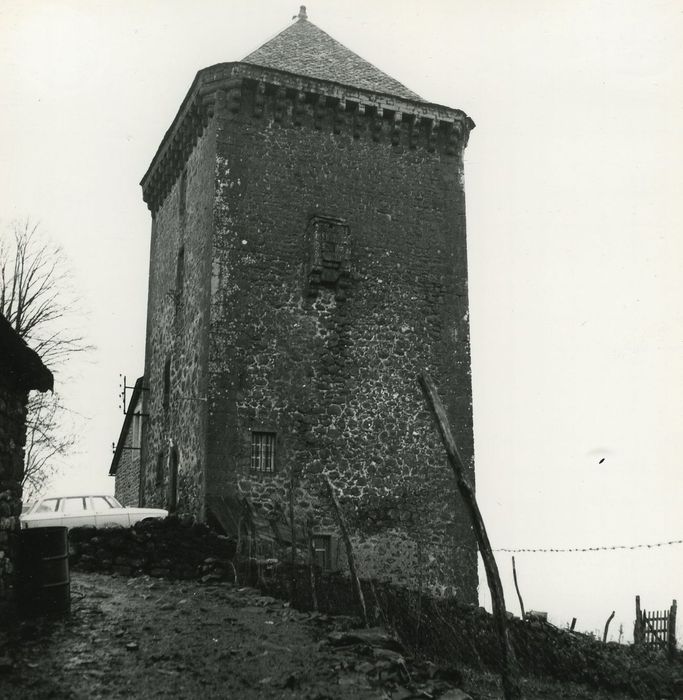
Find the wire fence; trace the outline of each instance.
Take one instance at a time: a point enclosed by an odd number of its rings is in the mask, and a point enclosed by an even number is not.
[[[497,548],[493,550],[494,552],[513,553],[567,553],[590,552],[602,551],[625,550],[649,549],[683,544],[683,539],[674,540],[651,543],[628,545],[610,545],[590,547],[558,548]]]

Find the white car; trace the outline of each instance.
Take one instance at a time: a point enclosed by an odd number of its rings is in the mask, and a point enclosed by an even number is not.
[[[28,511],[20,516],[21,528],[28,528],[60,526],[70,528],[85,526],[99,528],[117,526],[128,528],[140,521],[147,519],[162,519],[168,517],[168,511],[164,509],[123,507],[114,497],[102,495],[80,495],[60,497],[51,496],[36,500]]]

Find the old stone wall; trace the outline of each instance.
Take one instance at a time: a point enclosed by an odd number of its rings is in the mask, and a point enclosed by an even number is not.
[[[141,500],[144,504],[168,508],[174,506],[180,512],[203,516],[203,468],[205,456],[207,333],[208,329],[211,234],[213,219],[215,143],[215,131],[210,127],[203,131],[188,158],[184,170],[159,209],[153,215],[150,267],[146,359],[143,392],[143,440],[142,463],[143,471]]]
[[[69,534],[71,568],[87,571],[97,571],[127,576],[147,575],[180,579],[200,579],[206,581],[227,580],[234,582],[235,571],[232,561],[235,551],[235,542],[210,530],[206,525],[194,522],[190,517],[180,518],[172,516],[163,520],[151,520],[138,523],[132,528],[115,528],[99,529],[83,527],[71,530]]]
[[[596,698],[602,695],[599,689],[616,692],[618,697],[651,698],[676,697],[675,686],[680,666],[669,662],[661,652],[644,652],[633,647],[614,643],[605,644],[591,635],[569,631],[539,620],[523,620],[510,615],[507,626],[510,639],[522,675],[554,678],[564,690],[572,683],[587,683]],[[454,661],[472,668],[501,672],[503,661],[494,619],[484,608],[463,604],[456,598],[443,597],[375,581],[361,581],[370,624],[392,629],[410,654],[452,667]],[[308,567],[280,564],[251,571],[251,583],[257,585],[267,594],[287,598],[295,608],[312,610],[311,576]],[[350,580],[339,575],[316,572],[316,598],[319,612],[360,617],[360,611]],[[562,691],[558,686],[543,697],[561,697]]]
[[[26,390],[18,388],[0,376],[0,600],[6,597],[12,585],[14,567],[12,562],[20,527],[19,518],[22,505],[22,488],[24,449],[26,434],[25,428],[27,400],[28,396]]]
[[[476,554],[474,539],[417,382],[418,373],[428,370],[440,387],[462,453],[473,471],[464,194],[462,184],[462,145],[444,131],[413,139],[410,123],[399,122],[389,113],[339,120],[333,105],[283,102],[284,97],[243,88],[239,99],[217,107],[217,175],[210,318],[207,493],[243,492],[265,510],[288,510],[291,492],[299,521],[310,516],[318,529],[334,529],[323,475],[328,475],[338,488],[356,539],[361,566],[412,586],[425,577],[432,585],[451,585],[464,601],[476,600]],[[252,433],[275,433],[275,473],[259,473],[251,463]]]
[[[129,433],[117,467],[115,482],[115,490],[114,494],[118,501],[125,506],[135,507],[139,506],[140,484],[140,453],[139,449],[135,449],[133,443],[133,436]]]
[[[115,497],[125,506],[136,507],[140,505],[141,461],[141,442],[143,414],[141,385],[143,380],[138,378],[135,385],[130,405],[128,406],[121,433],[114,455],[112,468],[115,476]]]

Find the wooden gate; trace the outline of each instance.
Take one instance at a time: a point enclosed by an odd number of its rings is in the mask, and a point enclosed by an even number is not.
[[[659,648],[666,651],[672,659],[676,648],[676,612],[677,604],[675,599],[672,604],[668,610],[654,611],[647,611],[640,608],[640,596],[636,596],[636,618],[634,630],[634,645],[642,647]]]

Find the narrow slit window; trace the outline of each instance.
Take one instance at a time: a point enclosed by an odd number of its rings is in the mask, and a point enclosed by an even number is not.
[[[156,468],[155,481],[157,488],[163,484],[164,478],[164,455],[162,451],[157,454]]]
[[[179,193],[178,204],[179,214],[182,216],[186,213],[186,201],[187,179],[187,175],[186,170],[183,170],[180,176],[179,185]]]
[[[171,370],[171,360],[168,358],[164,366],[163,377],[163,407],[165,411],[168,410],[170,402],[170,392]]]
[[[176,281],[175,292],[177,304],[179,306],[181,302],[184,289],[185,259],[185,250],[184,246],[181,246],[178,252],[176,270]]]
[[[264,473],[273,473],[275,470],[275,433],[271,432],[261,432],[253,431],[251,439],[251,470]]]

